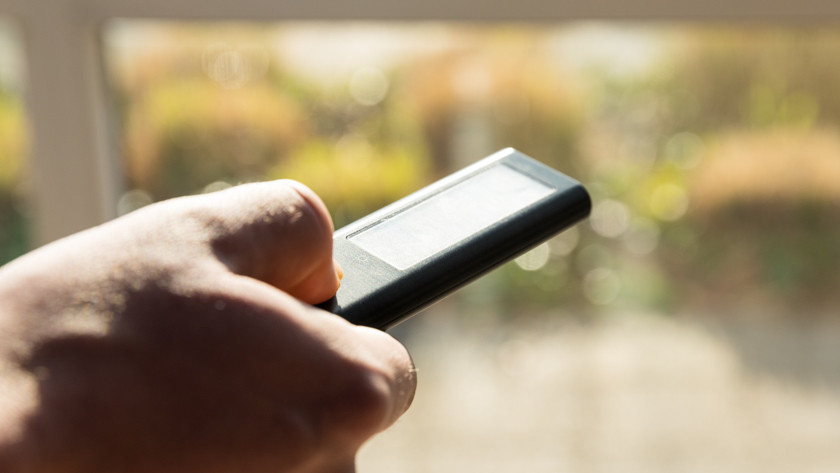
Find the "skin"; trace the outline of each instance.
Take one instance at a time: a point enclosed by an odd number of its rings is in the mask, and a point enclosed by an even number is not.
[[[339,273],[332,259],[332,223],[324,205],[310,189],[289,180],[239,186],[222,192],[167,201],[43,247],[0,268],[0,469],[6,473],[64,472],[353,472],[356,452],[368,438],[392,424],[410,405],[415,389],[415,374],[406,348],[382,331],[356,326],[310,305],[330,298],[339,286]]]

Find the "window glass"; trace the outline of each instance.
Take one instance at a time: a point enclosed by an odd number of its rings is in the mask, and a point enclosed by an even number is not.
[[[0,17],[0,265],[5,263],[24,253],[31,246],[29,216],[26,203],[26,183],[24,167],[28,146],[22,99],[22,76],[23,70],[20,49],[20,39],[14,24]]]
[[[340,226],[500,148],[512,146],[584,182],[594,198],[591,218],[478,281],[393,331],[409,346],[422,373],[416,404],[404,420],[367,446],[362,457],[363,471],[766,471],[815,470],[840,468],[840,299],[840,185],[840,62],[840,31],[829,27],[769,27],[612,24],[288,23],[272,25],[150,23],[121,21],[109,24],[106,34],[108,64],[122,120],[128,193],[119,201],[121,212],[167,197],[211,190],[252,180],[294,177],[321,194]]]

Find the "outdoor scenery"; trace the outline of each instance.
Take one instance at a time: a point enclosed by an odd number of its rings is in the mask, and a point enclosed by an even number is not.
[[[824,472],[840,470],[840,182],[840,35],[838,28],[613,24],[528,25],[299,23],[272,25],[156,23],[117,21],[105,27],[106,63],[122,137],[126,192],[116,205],[121,214],[173,196],[213,191],[247,181],[290,177],[308,184],[325,200],[338,227],[499,149],[511,146],[582,181],[594,198],[591,218],[480,280],[392,331],[413,351],[421,388],[410,414],[364,449],[359,471],[594,472]],[[0,264],[31,248],[25,164],[27,145],[20,84],[0,83]]]

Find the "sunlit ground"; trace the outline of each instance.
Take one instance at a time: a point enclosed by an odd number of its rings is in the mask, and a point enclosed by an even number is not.
[[[419,370],[420,387],[413,407],[395,427],[367,444],[360,459],[360,472],[645,472],[733,472],[834,472],[840,466],[840,323],[833,321],[802,325],[779,321],[761,323],[692,317],[676,319],[656,314],[614,317],[585,325],[545,313],[546,320],[511,326],[485,326],[474,321],[454,322],[465,315],[441,304],[405,332]]]

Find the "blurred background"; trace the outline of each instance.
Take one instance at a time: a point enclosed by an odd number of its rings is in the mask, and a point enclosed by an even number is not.
[[[201,23],[113,20],[103,27],[105,76],[114,105],[124,191],[112,205],[118,215],[173,196],[213,191],[243,182],[279,178],[300,179],[324,198],[338,227],[499,149],[510,145],[582,181],[593,196],[592,217],[392,330],[413,352],[421,383],[414,406],[396,426],[364,447],[359,466],[362,472],[694,472],[840,472],[840,90],[840,30],[829,26],[696,25],[672,23],[590,22],[544,23],[368,22]],[[0,22],[0,264],[36,246],[27,165],[29,142],[22,96],[26,86],[19,31],[9,22]]]

